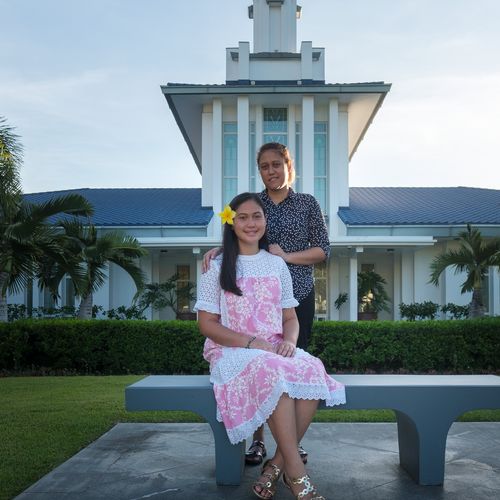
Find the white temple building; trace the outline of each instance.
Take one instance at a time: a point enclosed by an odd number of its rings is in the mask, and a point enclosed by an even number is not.
[[[196,281],[201,272],[201,257],[207,249],[220,244],[222,227],[217,214],[235,194],[245,191],[260,191],[263,187],[256,166],[256,152],[263,143],[271,141],[283,142],[291,149],[297,174],[294,190],[314,194],[322,207],[327,223],[332,250],[330,260],[315,269],[317,319],[357,320],[357,272],[363,270],[374,270],[385,278],[392,311],[379,314],[379,319],[399,319],[399,303],[425,302],[467,304],[472,296],[459,293],[464,275],[457,275],[450,269],[443,273],[439,287],[429,284],[429,266],[434,256],[457,245],[456,236],[469,224],[480,229],[483,236],[500,236],[500,191],[462,187],[452,188],[349,188],[349,164],[374,118],[383,121],[382,105],[392,85],[382,82],[348,83],[325,83],[326,48],[314,47],[311,41],[297,42],[297,24],[300,20],[301,8],[295,0],[253,0],[247,14],[253,21],[253,44],[244,40],[225,50],[226,80],[223,84],[202,84],[168,83],[161,88],[202,178],[202,189],[174,189],[166,186],[149,189],[77,189],[95,205],[94,224],[102,230],[119,228],[135,236],[150,253],[140,263],[151,281],[163,281],[178,271],[184,280]],[[106,309],[129,304],[135,292],[130,279],[119,269],[111,266],[107,285],[95,295],[95,301]],[[500,315],[500,279],[498,271],[492,268],[484,286],[487,312],[492,315]],[[9,302],[32,301],[34,306],[43,305],[46,296],[35,292],[33,297],[10,297]],[[150,318],[170,319],[173,313],[166,311],[151,311]],[[31,201],[40,201],[61,192],[26,195]],[[333,305],[340,293],[348,293],[349,300],[338,309]],[[72,299],[62,290],[63,301]]]

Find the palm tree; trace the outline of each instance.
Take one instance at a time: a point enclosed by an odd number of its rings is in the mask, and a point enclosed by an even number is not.
[[[479,317],[483,315],[485,310],[482,297],[482,283],[488,272],[489,266],[500,266],[500,239],[498,238],[488,241],[484,240],[479,230],[471,228],[471,226],[467,224],[467,230],[459,233],[460,248],[457,250],[450,250],[438,256],[436,256],[431,264],[431,278],[429,282],[437,286],[439,283],[439,277],[444,270],[451,265],[455,270],[455,274],[465,272],[467,275],[466,280],[462,283],[461,294],[472,291],[472,298],[469,310],[469,317]]]
[[[47,266],[47,283],[53,291],[55,286],[67,272],[72,278],[76,293],[81,299],[78,317],[82,319],[88,319],[92,318],[93,295],[106,281],[106,266],[111,262],[125,270],[132,278],[138,290],[142,289],[144,282],[143,272],[134,260],[146,254],[146,252],[135,238],[118,232],[111,232],[98,236],[96,228],[92,225],[86,226],[74,221],[67,221],[62,223],[65,234],[65,242],[67,253],[73,254],[73,260],[62,264],[53,262],[53,267]]]
[[[5,213],[13,203],[19,202],[22,194],[20,174],[23,158],[23,148],[19,140],[19,136],[15,134],[12,127],[8,126],[5,118],[0,115],[0,210],[0,214]]]
[[[387,282],[383,277],[371,269],[370,271],[359,271],[357,276],[358,282],[358,312],[361,317],[367,316],[365,313],[369,313],[368,315],[376,319],[378,313],[384,310],[390,313],[389,302],[390,304],[390,299],[385,289]]]
[[[72,258],[66,252],[58,222],[54,223],[48,222],[52,217],[63,214],[76,215],[90,215],[93,211],[92,207],[86,199],[79,195],[72,194],[65,196],[58,197],[41,204],[31,204],[22,200],[8,211],[3,213],[0,222],[0,321],[7,321],[7,311],[6,298],[7,290],[16,293],[27,288],[31,280],[39,274],[44,262],[48,259],[63,266]]]
[[[51,223],[50,219],[61,214],[90,216],[94,209],[83,196],[73,194],[53,199],[41,204],[27,203],[22,196],[20,170],[22,163],[22,147],[18,141],[18,137],[6,123],[5,119],[0,116],[0,283],[0,321],[7,321],[7,291],[18,292],[28,287],[41,262],[49,256],[54,261],[63,262],[68,259],[60,242],[60,232],[57,228],[57,223]]]
[[[195,284],[189,281],[184,285],[179,288],[178,283],[179,275],[176,273],[169,278],[166,282],[160,283],[155,282],[147,284],[135,294],[134,300],[142,314],[150,306],[156,310],[160,310],[168,306],[178,317],[180,313],[178,304],[180,299],[185,299],[190,302],[195,298],[194,290]]]

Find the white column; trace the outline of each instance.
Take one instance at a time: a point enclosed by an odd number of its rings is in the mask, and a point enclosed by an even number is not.
[[[202,254],[198,255],[197,254],[196,263],[196,279],[195,283],[199,283],[201,279],[202,271]]]
[[[490,316],[496,316],[500,315],[500,271],[498,267],[490,267],[489,281],[490,285],[489,289],[490,293],[490,305],[489,312]]]
[[[155,249],[150,251],[151,259],[151,282],[160,283],[160,266],[161,262],[160,257],[161,254],[159,250]],[[150,308],[150,318],[153,320],[160,320],[160,311],[151,307]]]
[[[414,255],[413,251],[409,250],[410,251],[403,251],[401,259],[401,302],[408,304],[414,303],[415,299],[414,286]]]
[[[209,207],[213,205],[213,165],[212,122],[213,120],[212,107],[206,106],[202,113],[202,152],[201,156],[202,168],[202,207]]]
[[[328,319],[333,320],[340,320],[340,310],[337,310],[334,303],[340,293],[340,264],[339,259],[334,256],[332,251],[330,258],[327,262],[328,274],[328,295],[329,299],[328,310]]]
[[[302,41],[301,46],[301,80],[313,80],[312,61],[312,41]]]
[[[212,170],[213,178],[212,182],[213,194],[212,204],[215,215],[222,210],[222,102],[218,99],[214,99],[213,104],[212,127],[213,146],[212,155]],[[222,235],[221,224],[213,224],[213,236],[220,239]]]
[[[303,96],[302,101],[302,192],[314,195],[314,96]]]
[[[255,105],[255,118],[256,146],[256,150],[259,150],[263,143],[263,109],[262,105]],[[264,185],[261,179],[259,172],[257,170],[256,175],[256,191],[259,192],[264,189]],[[255,169],[256,167],[256,163],[254,163]]]
[[[349,183],[348,174],[349,168],[348,145],[348,114],[344,105],[339,105],[335,100],[330,101],[329,114],[330,128],[329,135],[330,157],[328,177],[330,200],[329,218],[330,226],[329,228],[331,237],[340,236],[345,236],[347,233],[347,229],[344,223],[340,219],[338,215],[338,208],[344,206],[349,206]]]
[[[262,52],[266,52],[270,51],[270,25],[269,6],[266,0],[254,0],[253,5],[253,44],[255,53]]]
[[[250,80],[250,72],[249,53],[250,49],[249,46],[249,42],[239,42],[238,59],[238,80]]]
[[[352,251],[349,257],[349,290],[348,294],[349,298],[349,321],[357,321],[358,307],[358,293],[357,278],[358,266],[357,253],[356,251]]]
[[[239,96],[237,99],[237,155],[238,169],[237,192],[240,193],[248,191],[249,187],[249,100],[248,96]]]
[[[339,105],[339,112],[338,135],[339,144],[338,145],[338,153],[339,158],[338,165],[335,182],[336,196],[339,206],[349,206],[349,161],[348,114],[346,105]]]
[[[329,234],[332,241],[335,237],[340,235],[339,226],[341,222],[337,215],[339,206],[335,190],[337,180],[336,173],[339,169],[340,159],[339,155],[340,151],[339,144],[339,128],[338,105],[337,99],[331,99],[329,103],[328,152],[329,150],[328,167],[328,194],[329,199],[327,201],[329,221]],[[345,234],[345,225],[344,228],[343,234]]]
[[[393,256],[393,317],[395,321],[401,319],[400,314],[399,308],[399,304],[402,302],[401,297],[401,255],[398,253],[394,253]]]
[[[296,42],[297,20],[296,18],[297,4],[296,0],[288,0],[281,6],[281,50],[284,52],[296,52]]]
[[[296,160],[295,137],[296,131],[296,108],[294,104],[290,104],[288,107],[288,148],[290,151],[293,160]]]

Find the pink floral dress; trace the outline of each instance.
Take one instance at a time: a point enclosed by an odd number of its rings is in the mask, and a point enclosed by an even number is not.
[[[321,361],[299,348],[294,357],[288,358],[258,349],[224,347],[207,338],[204,348],[204,357],[210,364],[210,372],[217,404],[217,419],[224,423],[230,442],[234,444],[246,439],[270,417],[284,392],[294,399],[325,400],[328,406],[345,403],[345,387],[327,374]],[[237,263],[237,283],[244,295],[238,296],[222,290],[219,283],[221,256],[212,261],[208,272],[202,275],[198,285],[198,300],[194,308],[220,315],[221,324],[233,330],[257,336],[275,344],[282,340],[282,309],[298,306],[298,302],[294,299],[290,273],[283,259],[262,250],[257,254],[250,256],[239,255]]]

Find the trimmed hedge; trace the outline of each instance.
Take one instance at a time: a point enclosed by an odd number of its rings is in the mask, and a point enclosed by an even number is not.
[[[311,352],[321,358],[328,372],[340,372],[361,373],[365,372],[386,373],[500,373],[500,318],[486,318],[488,319],[453,321],[423,321],[415,322],[397,321],[321,322],[316,323],[311,341]]]
[[[124,321],[102,320],[29,320],[0,324],[0,370],[11,372],[86,374],[128,374],[159,373],[200,374],[208,372],[208,365],[202,357],[202,352],[204,339],[199,332],[196,322],[182,321],[144,321],[136,320]]]
[[[158,321],[58,320],[26,320],[9,323],[0,323],[0,370],[5,374],[43,374],[47,373],[66,374],[142,374],[146,373],[169,374],[200,374],[208,372],[208,366],[202,357],[204,339],[199,332],[197,323],[190,321]],[[479,320],[407,322],[403,321],[335,322],[315,322],[309,350],[322,359],[328,372],[359,373],[500,373],[500,317]]]

